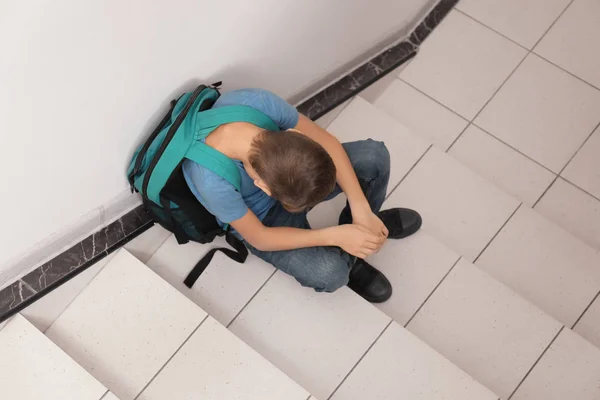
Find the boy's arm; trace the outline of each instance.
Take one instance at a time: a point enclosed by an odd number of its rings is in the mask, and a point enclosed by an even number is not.
[[[332,158],[337,170],[337,182],[346,195],[351,208],[353,219],[353,223],[367,227],[374,233],[387,237],[388,231],[382,221],[373,213],[367,200],[360,186],[353,168],[346,152],[337,138],[329,133],[305,116],[300,113],[298,123],[295,129],[312,139],[325,148]]]
[[[346,225],[316,230],[285,227],[267,227],[249,210],[243,217],[230,224],[247,242],[260,251],[279,251],[321,246],[338,246],[356,257],[365,258],[378,250],[385,239],[372,233],[369,229],[356,225]]]

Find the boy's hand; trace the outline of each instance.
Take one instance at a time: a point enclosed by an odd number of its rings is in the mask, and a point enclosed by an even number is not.
[[[363,259],[372,254],[377,252],[385,242],[386,236],[374,234],[371,230],[356,224],[346,224],[348,225],[343,225],[332,227],[328,233],[331,235],[333,245],[340,247],[348,253],[356,257]]]
[[[375,234],[383,236],[384,240],[388,237],[389,231],[381,220],[377,215],[372,212],[370,208],[364,208],[356,211],[352,211],[353,224],[357,224],[367,228]]]

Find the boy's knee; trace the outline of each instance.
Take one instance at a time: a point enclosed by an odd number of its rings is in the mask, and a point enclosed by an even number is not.
[[[377,170],[379,176],[389,173],[390,169],[391,159],[389,151],[387,147],[384,142],[381,142],[372,140],[368,140],[369,145],[371,149],[371,152],[374,166]]]
[[[384,142],[382,142],[370,139],[359,142],[360,149],[356,155],[354,160],[351,160],[358,175],[363,178],[370,179],[375,179],[385,175],[389,174],[391,161],[390,154]]]
[[[321,258],[319,268],[317,268],[313,276],[311,276],[308,282],[305,282],[306,285],[312,287],[316,290],[322,292],[333,292],[348,284],[349,279],[350,267],[347,261],[340,255],[334,253],[326,257]]]

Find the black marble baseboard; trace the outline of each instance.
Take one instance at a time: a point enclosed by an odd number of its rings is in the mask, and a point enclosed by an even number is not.
[[[140,205],[111,224],[90,236],[0,291],[0,323],[71,279],[136,237],[151,227],[154,223]],[[441,0],[437,5],[414,30],[408,39],[396,45],[357,68],[298,106],[300,112],[315,120],[362,91],[416,55],[420,45],[456,4],[459,0]]]
[[[84,271],[153,226],[153,222],[142,206],[139,206],[114,222],[83,240],[0,291],[0,323],[23,309]]]

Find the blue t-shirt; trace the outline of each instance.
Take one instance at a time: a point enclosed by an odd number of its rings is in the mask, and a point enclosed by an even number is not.
[[[241,192],[239,192],[227,181],[213,172],[190,160],[185,160],[183,164],[183,171],[186,181],[192,192],[204,207],[216,217],[220,224],[229,223],[243,217],[249,209],[262,221],[276,201],[254,185],[254,181],[246,172],[241,161],[234,160],[240,172],[241,178]],[[278,96],[268,91],[260,89],[243,89],[223,94],[214,104],[213,108],[235,105],[243,105],[251,107],[265,114],[283,130],[294,128],[298,124],[299,114],[294,107]]]

